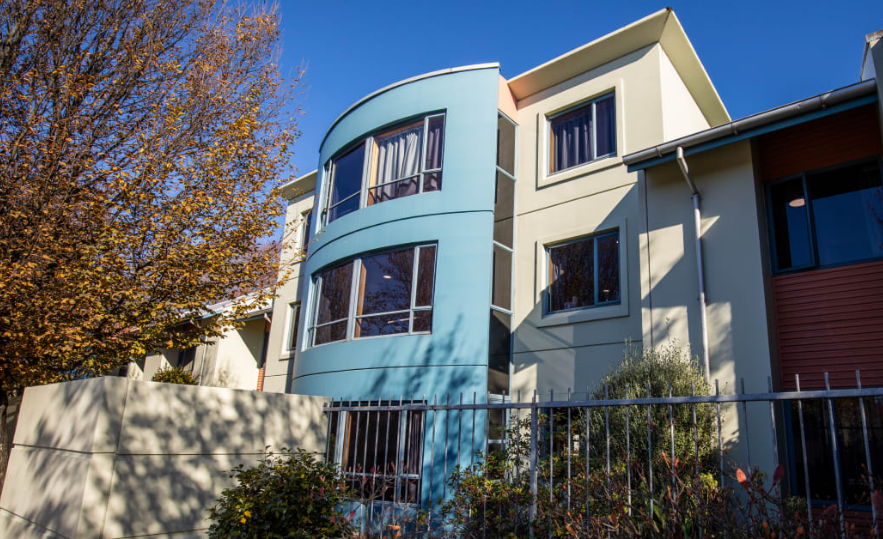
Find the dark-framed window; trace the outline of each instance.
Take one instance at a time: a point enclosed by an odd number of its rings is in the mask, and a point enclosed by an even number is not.
[[[837,444],[841,473],[841,486],[845,503],[851,506],[866,507],[870,505],[870,495],[867,482],[866,456],[860,406],[858,399],[833,399],[834,419],[834,434],[833,438],[827,400],[821,399],[802,400],[806,457],[803,453],[798,404],[791,401],[786,418],[788,451],[791,456],[790,486],[794,494],[802,497],[806,496],[805,468],[810,470],[810,494],[815,505],[827,506],[837,501],[837,484],[834,470],[833,443]],[[868,446],[875,475],[883,463],[883,397],[864,398],[865,417],[867,426]]]
[[[324,197],[321,222],[326,225],[341,217],[358,209],[391,200],[441,189],[445,123],[445,113],[439,113],[412,120],[396,127],[368,136],[330,160],[326,167],[327,188]]]
[[[297,340],[299,328],[299,323],[301,310],[301,306],[300,302],[297,302],[289,304],[289,321],[288,350],[293,351],[297,351]]]
[[[814,171],[810,171],[771,182],[767,187],[766,197],[770,230],[773,271],[777,273],[836,266],[883,258],[883,182],[879,157]]]
[[[546,313],[576,310],[620,303],[620,275],[619,230],[618,229],[546,246],[548,278]]]
[[[302,222],[301,241],[300,245],[301,249],[301,255],[305,257],[309,253],[310,235],[310,231],[312,224],[313,209],[311,209],[302,215]]]
[[[616,155],[616,126],[615,95],[610,93],[548,118],[549,139],[548,156],[548,173],[554,173],[602,158]]]
[[[190,372],[194,372],[197,347],[193,346],[185,349],[180,349],[178,352],[177,363],[177,367]]]
[[[315,300],[310,329],[310,345],[318,345],[343,340],[399,334],[412,334],[431,333],[435,276],[436,244],[426,244],[413,247],[363,256],[318,273],[314,279]]]

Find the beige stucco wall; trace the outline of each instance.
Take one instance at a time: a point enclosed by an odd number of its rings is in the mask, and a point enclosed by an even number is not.
[[[241,327],[228,329],[219,337],[197,347],[192,367],[193,375],[201,386],[224,387],[235,389],[255,389],[257,385],[258,371],[258,362],[262,351],[265,320],[261,317],[245,322]],[[134,380],[152,380],[155,373],[161,369],[177,366],[179,350],[175,349],[164,349],[148,354],[142,361],[130,363],[127,377]]]
[[[302,243],[305,213],[313,209],[314,191],[301,194],[289,202],[286,213],[286,239],[290,240],[291,248],[284,251],[281,255],[281,271],[291,270],[290,278],[281,288],[274,302],[272,327],[270,332],[264,383],[264,391],[285,392],[288,387],[288,379],[293,376],[296,351],[289,349],[289,337],[292,325],[290,304],[301,301],[303,283],[306,280],[302,274]]]
[[[752,166],[750,142],[740,142],[686,158],[700,194],[702,218],[702,244],[705,275],[711,378],[719,380],[722,393],[740,392],[742,377],[748,393],[766,392],[772,372],[764,277],[765,273],[761,242],[764,237],[759,224],[756,186]],[[701,327],[691,193],[676,163],[671,162],[648,169],[640,183],[641,207],[646,216],[641,225],[641,304],[645,346],[662,346],[673,343],[691,346],[695,355],[701,354]],[[749,404],[749,419],[752,463],[767,471],[774,469],[768,404]],[[733,446],[731,456],[741,463],[748,462],[744,430],[739,433],[739,423],[744,427],[745,418],[740,408],[727,406],[723,433]]]
[[[215,344],[209,346],[207,351],[213,349],[214,357],[210,358],[207,353],[205,370],[201,374],[200,384],[215,387],[226,387],[238,389],[257,389],[258,364],[261,354],[265,322],[262,317],[244,323],[241,327],[228,329],[221,338],[217,339]],[[199,357],[203,350],[197,350],[197,356]],[[200,373],[198,364],[194,372]]]
[[[108,377],[26,389],[6,480],[0,501],[0,537],[33,538],[65,537],[70,538],[169,537],[203,537],[209,524],[205,511],[232,482],[225,472],[240,464],[254,464],[268,444],[274,449],[300,447],[321,453],[325,445],[325,423],[322,412],[323,398],[137,381]]]
[[[623,155],[664,141],[668,133],[694,132],[709,126],[661,47],[655,43],[518,102],[518,145],[514,295],[513,392],[531,393],[535,388],[545,396],[550,389],[563,393],[570,387],[579,392],[596,383],[623,354],[625,340],[643,342],[639,249],[640,211],[636,173],[629,173],[620,160]],[[621,305],[582,310],[570,314],[556,313],[543,316],[542,297],[546,282],[545,245],[613,228],[621,229]],[[547,174],[548,116],[612,91],[616,94],[617,155],[554,174]],[[662,116],[669,106],[687,113]]]
[[[672,140],[711,127],[666,53],[661,47],[656,47],[660,58],[660,78],[664,140]]]

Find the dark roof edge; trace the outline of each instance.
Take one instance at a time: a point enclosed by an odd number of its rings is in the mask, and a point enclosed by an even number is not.
[[[678,147],[687,148],[729,137],[776,122],[820,110],[876,92],[876,81],[871,79],[762,112],[683,137],[624,156],[623,163],[630,167],[630,170],[643,168],[639,164],[652,159],[656,159],[675,152]]]

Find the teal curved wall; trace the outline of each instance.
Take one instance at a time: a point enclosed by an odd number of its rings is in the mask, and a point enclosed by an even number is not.
[[[458,401],[461,391],[470,403],[475,392],[483,402],[487,388],[488,328],[490,303],[498,85],[499,67],[484,66],[417,79],[388,89],[359,103],[334,124],[322,144],[318,166],[321,175],[327,161],[348,145],[387,126],[414,117],[441,111],[446,113],[442,190],[406,197],[363,208],[335,220],[317,234],[315,225],[310,256],[306,263],[306,274],[310,276],[310,289],[304,298],[313,300],[312,277],[321,270],[364,253],[420,243],[438,242],[432,335],[399,335],[338,342],[305,349],[298,355],[292,389],[294,393],[363,400],[404,395],[404,399],[451,395],[451,401]]]

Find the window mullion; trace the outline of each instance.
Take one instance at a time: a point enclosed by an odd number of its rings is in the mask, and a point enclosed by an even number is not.
[[[347,320],[346,340],[354,340],[355,328],[354,318],[358,299],[358,284],[360,280],[361,272],[361,259],[357,259],[353,261],[353,267],[350,299]]]
[[[367,203],[367,192],[371,171],[371,163],[373,159],[374,149],[374,136],[366,137],[365,144],[365,153],[363,165],[363,169],[359,193],[359,209],[364,208]]]
[[[599,305],[599,281],[598,277],[599,273],[599,262],[598,257],[599,253],[598,246],[598,235],[593,240],[593,283],[594,301],[594,305]]]
[[[319,310],[319,303],[321,296],[324,279],[320,275],[316,281],[315,294],[312,302],[312,311],[310,314],[311,325],[310,330],[310,346],[315,346],[316,332]]]
[[[594,160],[598,158],[597,145],[597,139],[598,141],[597,132],[597,100],[591,104],[592,110],[592,127],[591,131],[592,141],[592,150],[593,154],[590,160]]]
[[[806,208],[808,233],[811,244],[810,254],[812,258],[811,263],[813,267],[817,266],[819,260],[817,236],[814,224],[814,217],[812,200],[810,199],[811,191],[806,173],[801,173],[801,177]]]
[[[430,116],[426,116],[424,119],[422,145],[420,159],[418,163],[419,169],[418,194],[423,194],[423,179],[426,162],[428,141],[428,134],[429,136],[428,128]]]
[[[517,181],[516,180],[515,176],[511,174],[504,169],[499,166],[496,166],[496,170],[513,181]]]
[[[507,246],[496,241],[492,241],[493,245],[511,253],[515,253],[514,252],[513,248]]]
[[[414,312],[416,300],[417,282],[419,273],[420,247],[414,247],[414,258],[412,266],[412,285],[410,301],[409,324],[409,333],[413,333]]]
[[[336,161],[331,161],[328,170],[328,179],[325,192],[322,198],[322,214],[320,220],[326,226],[331,204],[331,199],[334,188],[336,164]]]
[[[513,311],[491,304],[490,309],[511,316],[513,315]]]
[[[359,319],[390,315],[399,314],[403,314],[407,313],[412,309],[401,309],[403,310],[390,311],[371,313],[359,315],[354,315],[354,319]]]

